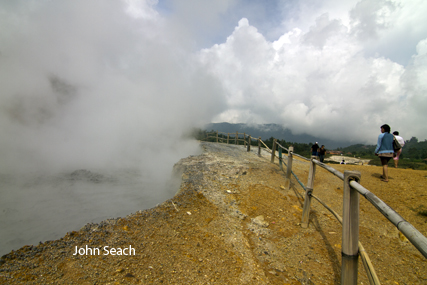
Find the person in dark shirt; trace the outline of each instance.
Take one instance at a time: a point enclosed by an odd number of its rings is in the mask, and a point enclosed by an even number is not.
[[[312,156],[316,156],[316,157],[318,156],[318,152],[319,146],[317,141],[311,148],[311,150]]]
[[[320,161],[321,162],[323,163],[324,161],[326,150],[324,145],[322,145],[318,150],[319,157]]]

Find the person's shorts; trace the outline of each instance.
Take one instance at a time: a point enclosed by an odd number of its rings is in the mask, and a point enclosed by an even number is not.
[[[390,159],[393,158],[393,153],[381,153],[377,155],[380,157],[381,163],[383,165],[387,165]]]

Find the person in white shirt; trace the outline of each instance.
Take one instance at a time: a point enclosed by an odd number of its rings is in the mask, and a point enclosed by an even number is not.
[[[396,169],[398,167],[398,163],[399,157],[402,152],[403,147],[405,143],[404,139],[400,136],[398,131],[394,131],[393,134],[395,137],[397,141],[398,141],[402,148],[398,150],[395,154],[393,158],[395,166]]]

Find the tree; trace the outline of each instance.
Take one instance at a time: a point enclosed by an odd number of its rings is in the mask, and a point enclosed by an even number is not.
[[[409,143],[414,143],[414,144],[418,143],[418,139],[416,137],[412,137],[409,141]]]
[[[407,153],[408,157],[414,159],[418,159],[420,154],[419,153],[417,149],[413,147],[409,148],[409,149]]]

